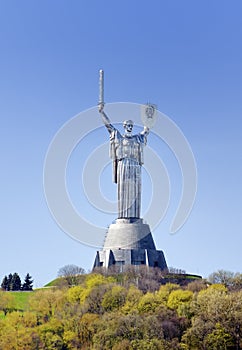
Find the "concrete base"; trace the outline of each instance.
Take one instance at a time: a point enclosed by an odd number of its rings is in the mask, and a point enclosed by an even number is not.
[[[118,250],[107,250],[97,251],[95,260],[94,264],[94,268],[97,267],[103,267],[108,268],[114,265],[116,266],[120,266],[120,271],[123,271],[125,268],[125,266],[134,265],[145,265],[151,267],[158,267],[163,270],[167,269],[166,261],[164,255],[162,251],[145,249],[122,249]]]
[[[163,252],[156,250],[155,244],[153,240],[149,225],[144,223],[142,219],[131,218],[129,219],[117,219],[115,223],[110,225],[105,240],[103,250],[97,252],[94,264],[94,267],[104,267],[108,268],[114,265],[120,266],[120,270],[123,270],[123,266],[128,265],[144,265],[152,267],[158,267],[163,270],[168,268],[166,262]]]

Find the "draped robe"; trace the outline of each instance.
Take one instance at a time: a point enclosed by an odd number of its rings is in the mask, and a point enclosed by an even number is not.
[[[110,156],[113,160],[113,180],[118,186],[118,218],[140,218],[141,202],[141,167],[143,163],[143,148],[146,144],[147,138],[145,134],[140,133],[136,135],[126,135],[128,134],[121,135],[117,129],[116,129],[110,124],[108,129],[110,133]]]

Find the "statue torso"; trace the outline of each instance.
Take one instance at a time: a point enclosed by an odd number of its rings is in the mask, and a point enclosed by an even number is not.
[[[140,144],[135,136],[129,137],[123,136],[116,144],[116,155],[118,159],[127,158],[133,158],[137,160],[138,162],[139,158],[140,148]]]
[[[110,157],[113,159],[120,160],[126,158],[130,158],[135,160],[141,165],[143,162],[143,147],[145,143],[145,139],[140,134],[136,135],[129,136],[125,135],[122,135],[116,130],[111,134],[110,139]]]

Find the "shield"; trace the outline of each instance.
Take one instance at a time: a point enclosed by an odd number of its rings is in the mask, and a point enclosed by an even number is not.
[[[153,104],[147,103],[149,104],[143,105],[141,107],[141,120],[144,126],[149,127],[147,128],[152,128],[154,125],[156,121],[157,115],[157,109],[155,105]]]

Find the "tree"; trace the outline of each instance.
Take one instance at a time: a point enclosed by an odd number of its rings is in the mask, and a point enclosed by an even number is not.
[[[105,311],[111,311],[116,310],[120,308],[124,305],[126,296],[127,295],[127,291],[124,287],[120,286],[113,286],[112,289],[108,290],[104,295],[102,302],[102,305]]]
[[[201,279],[202,280],[196,280],[191,282],[187,285],[187,289],[193,292],[194,293],[198,292],[207,288],[207,282],[205,280]]]
[[[11,272],[9,275],[4,277],[1,286],[1,288],[5,290],[6,291],[17,291],[21,289],[21,280],[18,274],[18,273],[15,272],[12,276]]]
[[[232,335],[227,332],[224,327],[222,327],[218,322],[215,326],[215,330],[214,330],[209,334],[207,335],[206,340],[206,346],[207,344],[209,348],[216,349],[225,349],[225,350],[229,347],[233,346],[233,340]]]
[[[189,312],[189,304],[190,304],[193,297],[193,292],[188,290],[183,290],[179,289],[171,292],[168,298],[167,305],[170,309],[178,310],[177,311],[178,315],[181,316],[188,315],[185,313]]]
[[[159,299],[156,294],[149,292],[148,292],[142,296],[141,297],[139,300],[137,307],[137,310],[142,314],[151,312],[155,312],[155,311],[160,305],[161,304]]]
[[[236,273],[233,279],[232,283],[233,289],[236,289],[234,290],[239,289],[237,290],[242,289],[242,274],[238,273]]]
[[[30,278],[32,278],[29,274],[28,272],[27,275],[25,277],[24,282],[22,286],[22,290],[25,291],[32,291],[33,287],[33,280]]]
[[[178,268],[170,267],[169,268],[169,273],[172,274],[186,274],[186,271]]]
[[[110,290],[110,286],[104,284],[92,288],[89,293],[85,299],[83,310],[84,310],[87,312],[94,314],[102,314],[103,312],[103,308],[102,303],[103,297],[107,291],[109,288]]]
[[[62,309],[65,302],[65,295],[63,291],[62,290],[54,289],[50,289],[44,290],[39,289],[41,290],[36,291],[30,296],[29,300],[30,310],[32,310],[36,312],[38,316],[43,317],[43,319],[47,320],[54,316],[56,311]]]
[[[123,307],[122,308],[122,312],[126,314],[131,313],[132,310],[136,310],[138,305],[139,301],[143,294],[142,293],[136,286],[132,285],[131,285],[127,293],[126,300],[126,301]]]
[[[10,273],[8,276],[8,280],[7,291],[11,290],[12,286],[12,281],[13,275]]]
[[[233,272],[224,270],[218,270],[218,271],[213,273],[209,275],[208,279],[210,283],[217,284],[223,284],[226,286],[228,286],[232,284],[232,280],[233,280],[235,274]]]
[[[23,313],[14,311],[7,314],[5,318],[1,320],[0,335],[0,349],[9,350],[17,349],[20,350],[32,350],[39,349],[38,343],[38,336],[36,327],[37,325],[37,320],[36,316],[32,313],[27,312]],[[4,293],[9,295],[9,293]]]
[[[10,285],[10,290],[13,291],[19,291],[21,288],[21,280],[18,274],[15,272],[12,276],[11,282]]]
[[[14,301],[14,297],[9,293],[8,293],[1,291],[0,294],[0,310],[4,312],[5,316],[7,313],[7,312],[13,310]]]
[[[62,277],[67,281],[68,285],[72,286],[77,284],[78,282],[78,276],[84,274],[85,272],[85,270],[81,267],[71,264],[67,265],[66,265],[59,269],[58,274],[59,277]]]
[[[128,266],[123,275],[124,276],[124,280],[128,285],[135,284],[138,288],[144,292],[153,292],[159,289],[160,285],[161,282],[164,276],[164,272],[163,272],[158,268],[153,268],[151,267],[147,268],[147,266],[143,265],[136,265],[138,266],[130,265],[132,266]]]
[[[164,285],[162,285],[157,293],[157,295],[161,303],[164,303],[162,304],[166,305],[170,294],[172,291],[177,290],[179,289],[179,285],[172,283],[167,283]]]
[[[2,289],[6,291],[7,290],[9,290],[9,281],[7,276],[5,274],[5,276],[2,281],[1,286]]]
[[[189,346],[189,349],[230,349],[232,345],[234,350],[237,343],[238,345],[241,340],[242,334],[240,330],[240,326],[242,323],[242,291],[229,293],[226,287],[223,285],[214,284],[205,290],[200,291],[194,299],[193,310],[194,315],[192,318],[192,326],[187,330],[183,336],[183,342]]]

